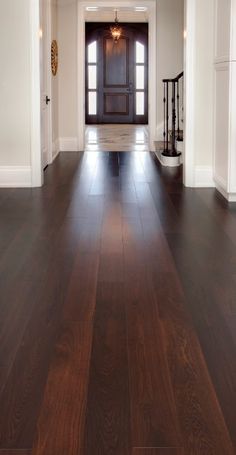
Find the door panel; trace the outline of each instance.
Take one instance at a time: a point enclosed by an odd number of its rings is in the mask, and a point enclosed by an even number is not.
[[[100,79],[100,88],[98,96],[98,102],[100,107],[99,116],[99,121],[102,123],[133,123],[134,103],[134,94],[132,89],[134,81],[133,67],[130,60],[130,56],[132,55],[133,43],[133,35],[131,30],[123,30],[123,36],[116,44],[110,36],[110,32],[104,31],[103,34],[103,51],[101,61],[103,64],[99,71]]]
[[[128,85],[129,73],[128,69],[129,59],[129,40],[126,38],[122,38],[115,44],[113,39],[109,38],[104,38],[104,62],[105,66],[104,73],[104,87],[127,87]]]
[[[105,93],[104,96],[104,115],[110,115],[108,114],[115,115],[119,114],[122,115],[128,115],[129,111],[129,96],[126,94],[112,93],[114,94]]]
[[[115,43],[110,34],[110,24],[103,24],[86,23],[86,47],[87,51],[86,68],[86,123],[148,123],[148,100],[147,85],[148,77],[147,58],[148,28],[148,24],[121,24],[123,32],[119,42]],[[91,49],[97,49],[96,58],[91,59]],[[141,41],[138,59],[136,58],[137,50],[137,40]],[[147,57],[142,57],[142,51]],[[93,99],[93,109],[91,104]]]

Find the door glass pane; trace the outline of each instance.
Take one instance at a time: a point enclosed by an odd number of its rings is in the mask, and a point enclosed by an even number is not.
[[[136,92],[136,115],[144,115],[144,92]]]
[[[136,66],[136,89],[144,89],[144,66]]]
[[[92,42],[92,43],[88,45],[88,63],[97,63],[97,42],[96,41]]]
[[[91,89],[96,89],[97,87],[97,67],[94,65],[89,65],[88,68],[88,88]]]
[[[88,114],[91,115],[96,115],[97,113],[97,93],[95,92],[89,92],[88,97]]]
[[[136,42],[136,63],[145,63],[145,49],[144,45],[137,41]]]

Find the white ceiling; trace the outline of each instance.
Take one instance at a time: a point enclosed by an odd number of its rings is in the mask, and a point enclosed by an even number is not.
[[[114,20],[115,13],[115,9],[119,10],[118,11],[118,17],[120,22],[148,22],[148,15],[147,11],[135,11],[135,7],[120,6],[116,9],[116,2],[114,1],[114,7],[108,6],[99,6],[96,11],[85,11],[85,20],[88,22],[110,22]],[[77,3],[77,0],[57,0],[58,6],[65,7]],[[143,4],[141,6],[145,7],[146,0],[143,0]],[[140,0],[136,3],[140,8]],[[91,4],[89,0],[88,0],[88,8]],[[119,5],[121,1],[123,0],[119,0]],[[86,1],[82,0],[78,0],[81,1]]]
[[[85,18],[87,22],[110,22],[114,21],[115,13],[114,8],[100,8],[96,11],[86,11]],[[147,12],[138,12],[133,9],[129,8],[117,8],[118,12],[118,16],[119,22],[148,22],[148,19]]]

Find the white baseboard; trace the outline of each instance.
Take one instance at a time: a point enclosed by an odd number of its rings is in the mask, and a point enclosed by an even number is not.
[[[62,152],[74,152],[79,151],[78,148],[78,138],[76,137],[67,137],[63,138],[60,138],[59,141],[59,151]]]
[[[213,177],[213,170],[211,166],[196,166],[195,169],[195,185],[193,185],[197,188],[214,188],[215,186],[214,180]]]
[[[217,176],[214,176],[214,179],[216,188],[221,194],[228,202],[236,202],[236,193],[235,191],[231,192],[229,192],[227,188],[227,184],[224,179],[221,178]]]
[[[31,167],[29,166],[0,166],[0,187],[3,188],[23,188],[30,187],[32,186],[31,173]]]
[[[60,146],[59,139],[57,139],[53,142],[52,147],[52,163],[58,155],[60,151]]]
[[[228,201],[231,202],[236,202],[236,193],[229,193],[228,196]]]

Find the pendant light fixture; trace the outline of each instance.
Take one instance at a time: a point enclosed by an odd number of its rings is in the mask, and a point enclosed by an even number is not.
[[[111,34],[115,43],[117,44],[120,38],[122,33],[122,29],[120,25],[119,24],[118,16],[117,14],[117,10],[115,10],[115,15],[114,26],[113,24],[110,28]]]

